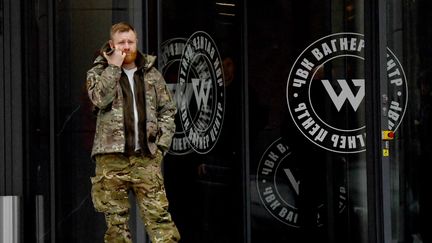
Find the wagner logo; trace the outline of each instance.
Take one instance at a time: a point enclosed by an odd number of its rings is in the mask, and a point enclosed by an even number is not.
[[[288,160],[287,158],[291,153],[289,147],[283,143],[281,139],[279,139],[272,143],[263,155],[259,164],[256,179],[257,188],[261,201],[269,213],[281,222],[290,226],[296,227],[300,227],[300,222],[298,209],[299,183],[298,175],[287,165]],[[285,182],[280,182],[282,177]],[[275,182],[279,180],[279,184]]]
[[[322,82],[331,99],[339,112],[347,99],[356,112],[360,104],[363,99],[365,94],[364,79],[353,79],[352,82],[354,85],[360,87],[356,95],[353,94],[346,80],[342,79],[337,80],[341,88],[341,92],[338,96],[332,86],[328,80],[323,79]]]
[[[214,42],[210,36],[204,32],[200,31],[194,33],[186,42],[180,62],[176,95],[179,109],[178,113],[180,118],[181,125],[188,143],[195,152],[202,154],[208,153],[215,145],[219,137],[222,127],[224,115],[225,103],[225,92],[224,81],[221,58]]]
[[[364,52],[365,42],[362,34],[354,33],[337,33],[322,38],[309,45],[300,55],[295,62],[289,74],[287,85],[287,102],[291,117],[298,128],[311,142],[329,151],[341,153],[356,153],[365,151],[366,147],[365,112],[364,104],[365,94],[364,63]],[[387,112],[388,122],[388,129],[395,131],[402,121],[407,105],[407,83],[403,69],[395,55],[387,48],[387,66],[388,94],[384,94],[389,104],[382,109]]]
[[[193,90],[196,98],[198,108],[199,107],[208,107],[208,101],[212,83],[210,81],[193,78],[192,81]],[[202,104],[204,106],[201,106],[201,102]]]
[[[179,96],[176,91],[180,62],[186,42],[186,38],[174,38],[166,41],[162,43],[161,48],[161,54],[158,60],[160,61],[159,65],[161,68],[163,76],[166,81],[169,88],[172,92],[177,105],[183,103],[179,100]],[[175,135],[174,133],[173,139],[170,150],[167,153],[175,155],[180,155],[187,154],[193,151],[191,147],[188,142],[185,132],[180,124],[180,118],[179,113],[177,113],[175,119],[177,125]],[[183,96],[183,98],[189,99],[192,97],[187,97]],[[179,107],[176,108],[179,110]]]
[[[270,145],[264,153],[259,163],[256,178],[257,189],[261,202],[270,214],[279,221],[291,227],[300,228],[303,223],[304,216],[300,215],[300,209],[302,202],[304,205],[306,197],[304,189],[300,186],[304,184],[307,171],[299,166],[300,160],[297,160],[290,149],[281,137]],[[313,197],[316,203],[309,203],[309,205],[315,205],[314,212],[317,227],[323,226],[325,222],[322,215],[325,215],[326,208],[323,202],[324,194],[318,195],[326,190],[325,185],[325,176],[318,178],[309,175],[309,178],[314,181],[317,186],[314,192],[308,192],[315,195]],[[338,203],[339,213],[344,211],[346,203],[345,181],[338,181],[336,185],[338,189],[336,203]],[[324,181],[320,184],[318,181]],[[303,201],[299,200],[303,197]]]

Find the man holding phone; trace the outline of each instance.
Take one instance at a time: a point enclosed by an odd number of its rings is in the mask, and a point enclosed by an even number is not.
[[[181,238],[168,210],[168,202],[165,191],[161,168],[161,163],[165,154],[170,146],[175,129],[174,117],[176,112],[176,106],[169,90],[161,74],[154,66],[156,57],[141,53],[137,49],[137,36],[133,27],[129,23],[122,22],[115,24],[111,27],[110,39],[102,49],[101,54],[95,60],[92,67],[87,73],[87,79],[86,84],[89,97],[94,106],[97,113],[97,119],[95,135],[92,152],[92,157],[96,162],[95,176],[91,178],[92,182],[92,198],[95,209],[105,214],[105,218],[108,228],[104,237],[105,242],[131,242],[131,237],[128,226],[130,204],[128,197],[129,190],[134,193],[140,210],[140,214],[150,238],[153,243],[177,242]]]

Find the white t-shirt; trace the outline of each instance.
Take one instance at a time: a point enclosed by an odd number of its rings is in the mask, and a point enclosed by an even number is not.
[[[128,70],[123,68],[123,70],[126,74],[128,78],[132,93],[133,101],[134,120],[135,140],[135,151],[140,149],[139,140],[138,120],[138,114],[135,96],[134,90],[135,86],[134,85],[134,81],[133,77],[136,70],[137,70],[136,66],[135,68],[131,69]]]

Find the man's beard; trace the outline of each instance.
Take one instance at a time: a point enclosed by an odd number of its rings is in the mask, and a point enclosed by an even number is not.
[[[135,62],[137,54],[137,51],[133,51],[135,52],[131,52],[127,53],[126,57],[124,59],[123,63],[126,64],[130,64],[134,62]]]

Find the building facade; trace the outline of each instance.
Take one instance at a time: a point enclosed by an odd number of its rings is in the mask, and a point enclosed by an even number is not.
[[[3,241],[7,235],[16,242],[102,242],[105,229],[104,216],[94,211],[90,196],[91,182],[95,165],[90,157],[95,121],[85,88],[86,73],[99,49],[109,37],[110,25],[120,21],[129,21],[137,30],[140,50],[158,57],[158,68],[163,74],[177,102],[176,131],[170,150],[164,159],[163,172],[172,215],[182,235],[182,243],[259,243],[288,242],[371,243],[392,242],[415,243],[432,242],[429,229],[430,203],[427,196],[432,149],[430,125],[432,121],[432,29],[429,25],[428,12],[432,5],[429,0],[306,0],[302,1],[272,0],[264,2],[237,0],[212,1],[206,0],[109,0],[50,0],[22,1],[2,0],[0,7],[0,84],[0,192]],[[133,204],[131,227],[135,242],[149,242]],[[5,203],[12,195],[16,200],[11,208]],[[10,218],[14,218],[14,227],[4,228]],[[15,211],[15,216],[7,217],[9,210]]]

